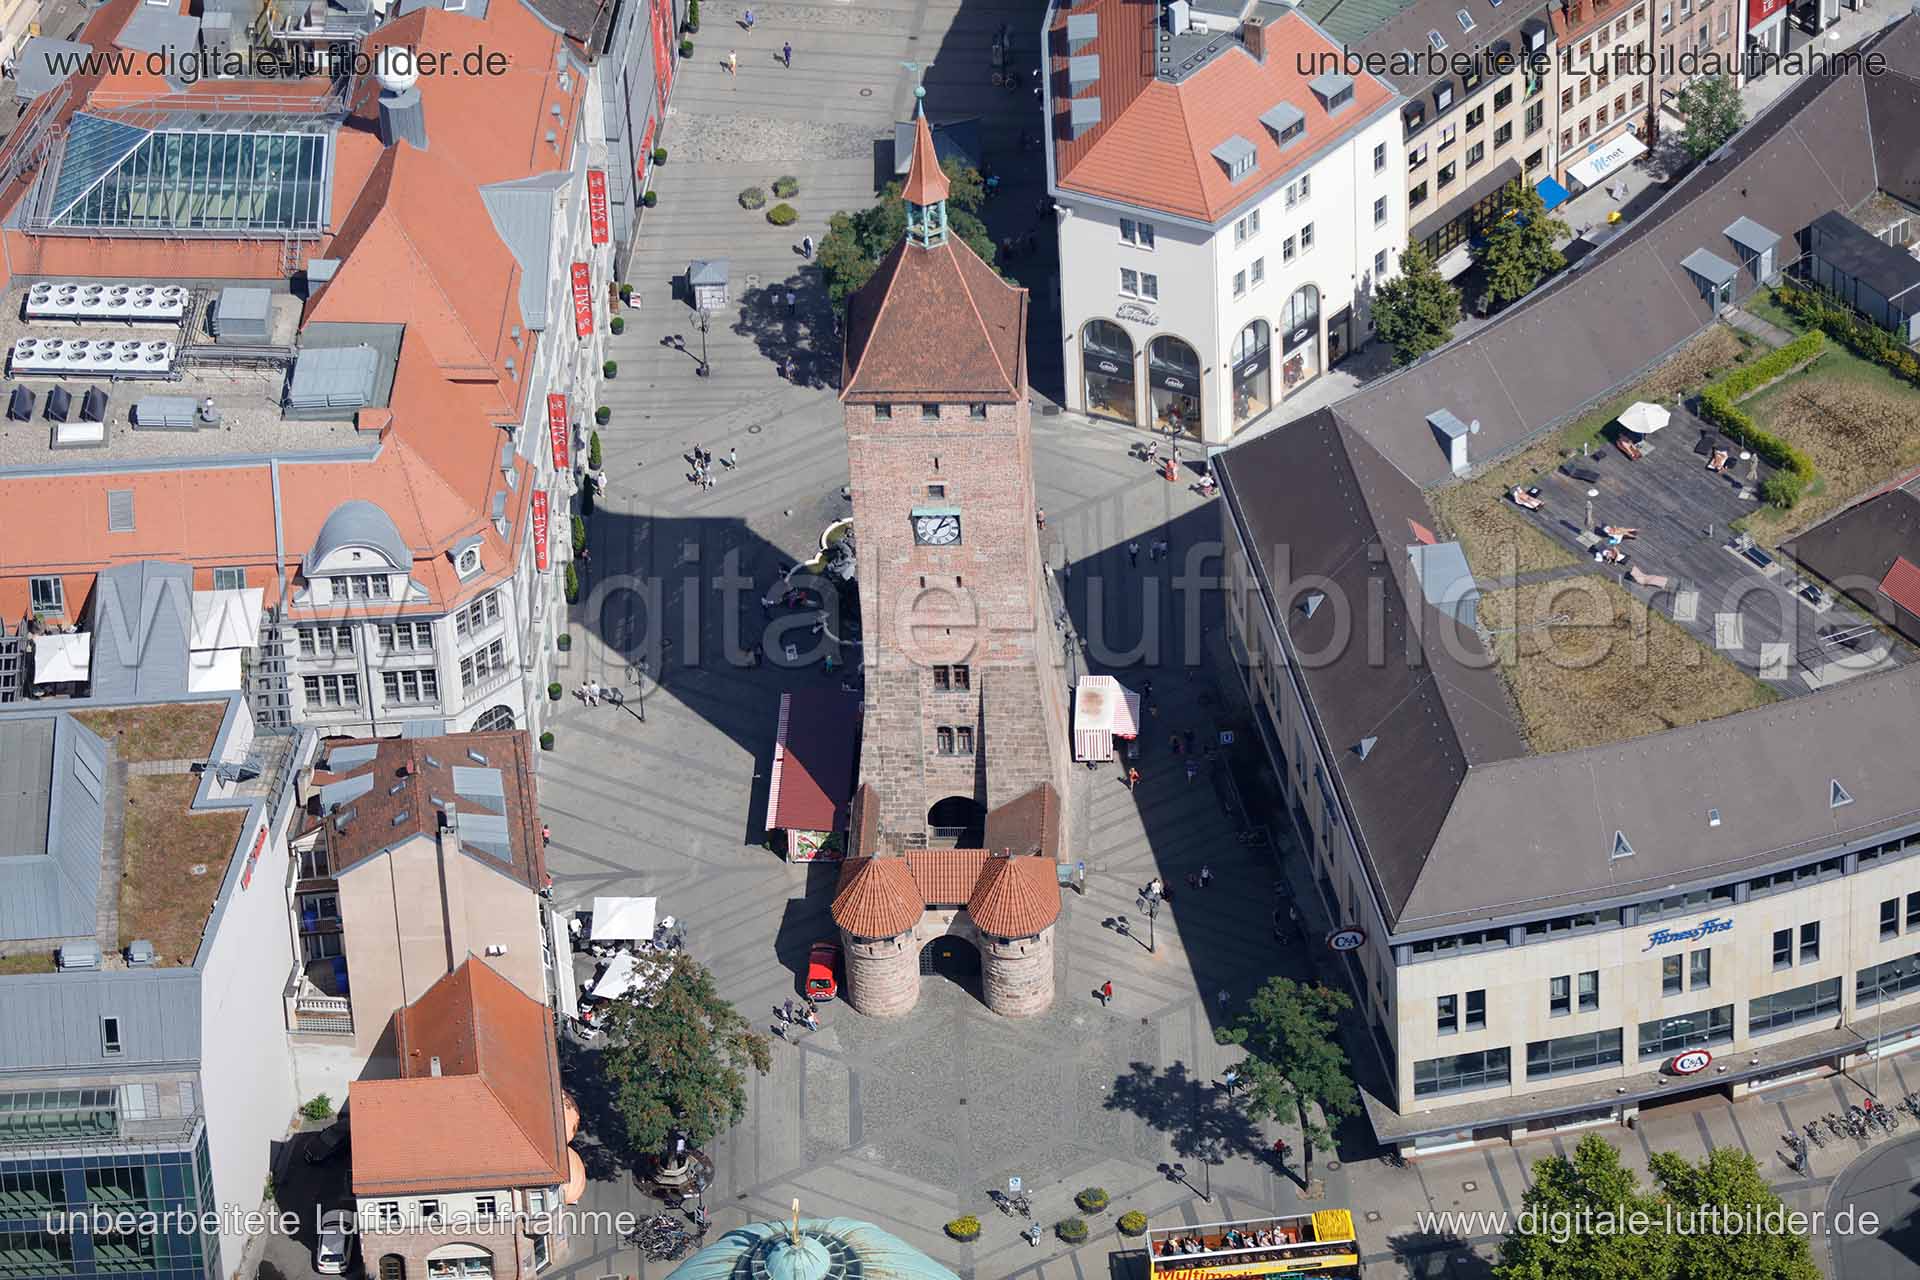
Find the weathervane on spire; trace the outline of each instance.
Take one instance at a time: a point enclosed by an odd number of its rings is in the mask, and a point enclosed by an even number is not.
[[[914,94],[916,99],[915,108],[916,116],[924,114],[924,102],[926,94],[924,83],[924,72],[932,67],[932,63],[922,64],[912,61],[905,61],[900,65],[914,74],[915,80]]]

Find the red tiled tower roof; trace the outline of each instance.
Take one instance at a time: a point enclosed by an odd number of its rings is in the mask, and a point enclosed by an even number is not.
[[[1020,938],[1039,934],[1056,921],[1062,909],[1055,860],[1037,856],[992,857],[986,865],[967,905],[972,922],[983,932],[1003,938]]]
[[[830,912],[836,924],[851,935],[868,938],[890,938],[909,931],[919,922],[924,909],[920,894],[903,858],[883,856],[851,859],[845,866]]]
[[[916,114],[916,131],[909,172],[902,191],[903,199],[910,203],[925,206],[946,200],[949,195],[949,183],[940,164],[923,106]]]

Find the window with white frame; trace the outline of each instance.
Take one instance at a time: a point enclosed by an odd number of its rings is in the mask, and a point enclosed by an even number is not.
[[[1152,223],[1122,217],[1119,221],[1120,237],[1123,242],[1145,249],[1153,249],[1155,244],[1155,232]]]
[[[1310,196],[1311,184],[1310,175],[1305,175],[1285,188],[1284,199],[1285,206],[1289,208],[1293,207],[1298,203],[1305,201]]]
[[[386,701],[390,704],[413,704],[438,702],[437,672],[431,668],[419,669],[393,670],[382,672],[383,688]]]
[[[481,567],[481,556],[479,546],[475,545],[464,549],[460,552],[456,565],[457,575],[462,578],[467,578],[478,572]]]
[[[379,641],[382,649],[388,651],[421,652],[433,649],[432,626],[430,622],[422,621],[404,622],[380,624],[378,630]]]
[[[1376,253],[1374,261],[1374,272],[1376,286],[1385,276],[1388,269],[1388,251],[1383,249]]]
[[[1250,264],[1250,282],[1252,287],[1258,288],[1265,280],[1265,273],[1264,258],[1257,258]]]
[[[506,670],[503,640],[497,639],[461,659],[461,674],[463,690],[469,691],[493,678]]]
[[[302,677],[307,706],[329,708],[356,707],[361,703],[358,676],[353,674],[311,675]]]
[[[1387,219],[1387,201],[1385,197],[1380,197],[1375,200],[1373,208],[1373,220],[1376,227],[1383,225]]]
[[[222,590],[240,590],[246,588],[245,569],[241,567],[217,567],[212,570],[213,589],[217,591]]]
[[[358,574],[334,576],[330,579],[334,598],[360,600],[390,598],[390,581],[388,576],[383,574],[375,575]]]
[[[353,626],[342,624],[299,625],[297,633],[300,654],[305,657],[330,657],[355,653],[354,631]]]
[[[1258,235],[1260,228],[1260,212],[1256,209],[1236,221],[1234,228],[1234,241],[1236,246],[1243,244],[1249,239]]]
[[[1157,275],[1152,273],[1138,272],[1131,269],[1121,268],[1120,273],[1120,292],[1127,296],[1146,299],[1157,299],[1159,295]]]
[[[1383,171],[1387,162],[1387,144],[1379,143],[1373,148],[1373,168],[1375,173]]]
[[[1314,224],[1308,223],[1303,226],[1300,233],[1300,244],[1302,252],[1310,250],[1314,242]]]
[[[31,610],[35,616],[52,616],[64,614],[65,608],[63,579],[57,576],[35,576],[30,578],[30,590]]]
[[[1297,243],[1295,237],[1289,236],[1282,241],[1282,262],[1292,261],[1295,256]]]
[[[457,637],[465,639],[498,621],[501,615],[500,592],[491,589],[454,614]]]
[[[1235,299],[1244,296],[1247,287],[1246,280],[1246,272],[1242,270],[1234,274],[1232,280],[1232,294]]]

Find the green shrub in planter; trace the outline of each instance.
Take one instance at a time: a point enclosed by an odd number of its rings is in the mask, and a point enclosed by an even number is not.
[[[599,434],[595,431],[590,433],[589,446],[589,464],[595,470],[602,470],[603,460],[602,446]]]
[[[780,199],[790,199],[797,195],[799,188],[799,183],[797,177],[790,175],[782,175],[774,180],[772,187],[773,194]]]
[[[1104,1211],[1110,1203],[1109,1194],[1101,1187],[1087,1187],[1076,1194],[1075,1202],[1083,1212],[1096,1213]]]
[[[599,425],[606,425],[610,420],[612,412],[609,406],[598,406],[595,411],[595,422]]]
[[[330,1119],[335,1113],[329,1094],[319,1093],[300,1107],[302,1116],[309,1121],[320,1121]]]
[[[611,380],[617,376],[617,372],[618,366],[616,361],[612,360],[608,360],[603,363],[602,373],[604,378]]]
[[[1138,1210],[1131,1210],[1120,1216],[1116,1224],[1121,1234],[1129,1236],[1138,1236],[1146,1232],[1148,1225],[1148,1218]]]
[[[667,159],[668,153],[666,147],[655,147],[652,153],[652,162],[657,165],[664,164]]]
[[[793,224],[797,219],[797,212],[790,204],[780,203],[768,210],[766,216],[768,222],[776,226],[787,226]]]
[[[652,208],[656,206],[658,202],[658,197],[656,192],[652,190],[647,190],[642,197],[642,205],[647,208]]]
[[[1089,1234],[1089,1228],[1084,1220],[1076,1217],[1061,1220],[1054,1225],[1054,1232],[1058,1239],[1067,1244],[1076,1245],[1086,1241]]]
[[[547,692],[551,701],[556,701],[560,700],[563,694],[563,686],[558,682],[550,682]]]
[[[580,587],[580,581],[576,565],[569,561],[565,571],[565,593],[568,603],[576,603],[579,597]]]
[[[756,210],[764,207],[767,199],[765,190],[756,186],[751,186],[742,190],[737,197],[740,204],[745,210]]]
[[[617,335],[623,333],[625,326],[625,321],[623,317],[615,316],[610,319],[609,325],[611,333]]]
[[[561,633],[557,638],[556,644],[558,649],[563,652],[569,651],[571,646],[571,637],[570,633]]]
[[[588,538],[588,532],[585,520],[580,515],[574,515],[571,522],[572,546],[576,556],[587,546]]]
[[[685,25],[686,30],[690,32],[697,32],[700,27],[700,9],[699,0],[688,0],[686,12]]]
[[[555,742],[555,734],[551,731],[544,731],[540,736],[540,745],[543,750],[552,750]]]
[[[681,59],[689,59],[693,56],[694,48],[693,42],[689,39],[684,39],[680,42],[679,51]]]
[[[634,292],[634,287],[631,283],[623,282],[618,285],[619,295],[623,303],[630,302]]]
[[[981,1233],[981,1225],[977,1216],[967,1215],[946,1223],[944,1229],[947,1234],[956,1241],[969,1242],[977,1239]]]

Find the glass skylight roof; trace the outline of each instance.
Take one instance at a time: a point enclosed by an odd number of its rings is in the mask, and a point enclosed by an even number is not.
[[[72,120],[57,175],[49,215],[50,227],[211,234],[255,232],[308,233],[323,230],[328,216],[332,129],[315,129],[312,117],[240,116],[249,129],[203,127],[218,118],[201,114],[147,129],[83,112]]]

